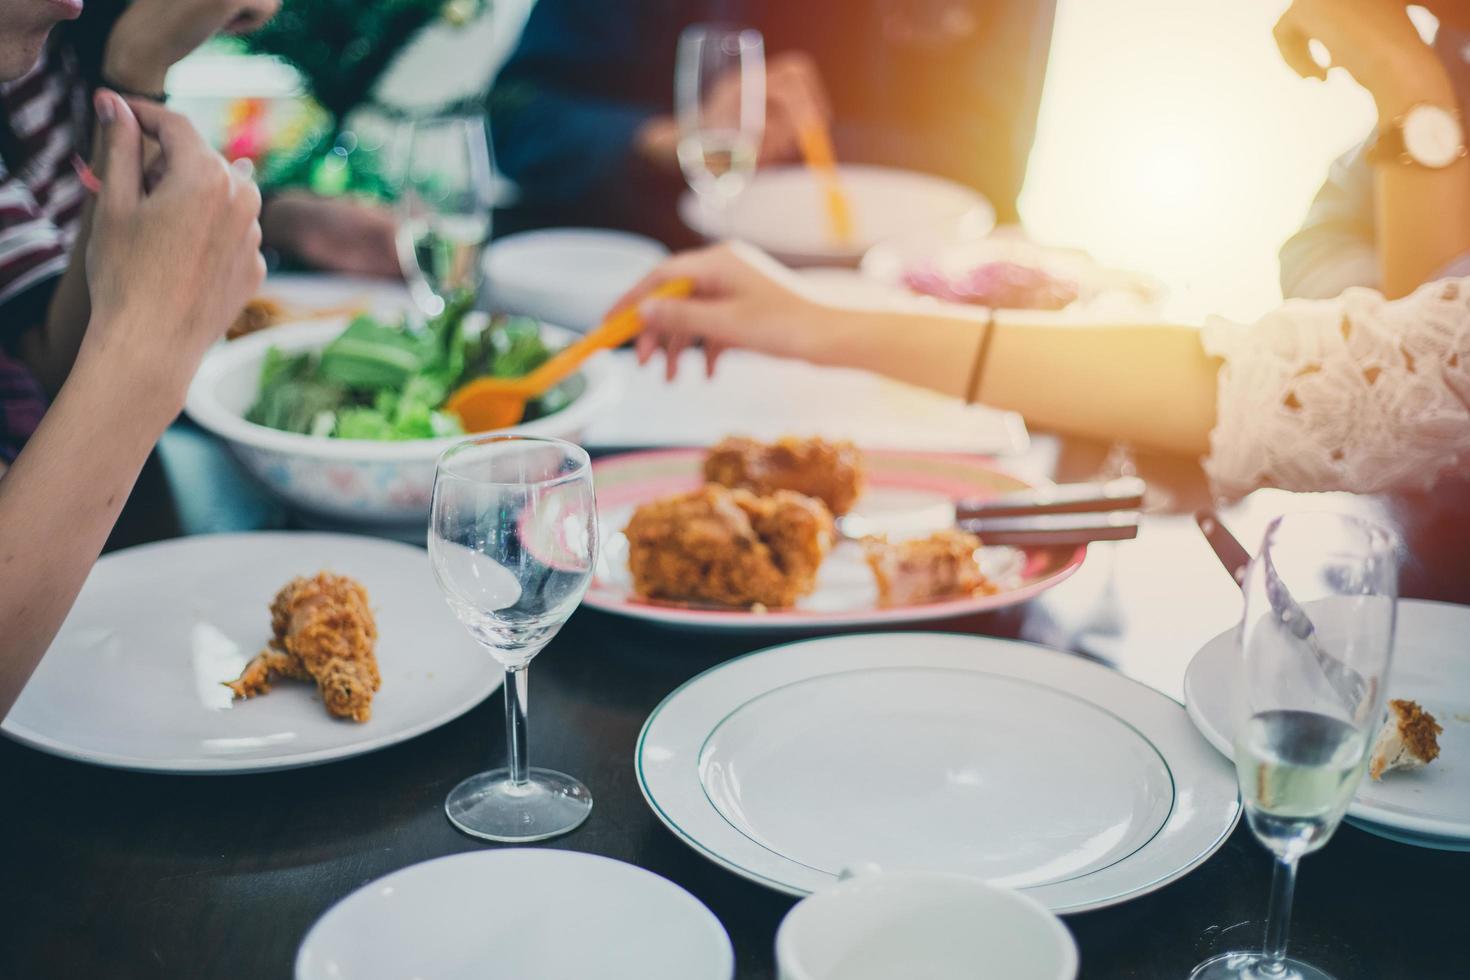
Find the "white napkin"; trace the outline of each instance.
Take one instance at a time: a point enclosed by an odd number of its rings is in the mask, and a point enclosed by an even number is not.
[[[602,355],[614,358],[626,384],[623,399],[606,415],[591,424],[581,440],[589,448],[704,446],[735,433],[769,441],[787,434],[852,440],[864,448],[945,451],[1000,455],[1026,452],[1030,441],[1022,419],[1014,413],[965,404],[953,398],[857,370],[825,367],[738,350],[722,354],[715,378],[706,379],[702,352],[685,351],[677,380],[665,383],[662,355],[640,369],[629,350]]]

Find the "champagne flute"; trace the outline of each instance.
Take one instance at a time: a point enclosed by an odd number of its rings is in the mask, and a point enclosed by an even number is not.
[[[1325,846],[1343,817],[1360,781],[1378,728],[1382,723],[1394,635],[1398,564],[1396,543],[1391,533],[1376,524],[1346,515],[1301,512],[1273,520],[1246,577],[1246,601],[1240,641],[1243,694],[1235,746],[1237,771],[1249,827],[1276,859],[1264,945],[1260,951],[1224,953],[1197,966],[1190,980],[1333,980],[1323,969],[1286,956],[1292,897],[1299,858]]]
[[[578,606],[592,577],[597,547],[597,520],[590,461],[583,449],[556,439],[501,435],[468,441],[447,450],[438,460],[432,497],[428,547],[435,578],[449,605],[471,634],[505,669],[504,691],[508,766],[470,776],[454,788],[444,804],[450,822],[469,835],[489,840],[518,843],[545,839],[573,830],[587,818],[592,806],[591,794],[580,781],[558,772],[527,766],[528,665]]]
[[[762,35],[754,29],[702,23],[688,28],[680,35],[676,55],[675,100],[678,135],[678,159],[685,178],[722,235],[728,228],[730,210],[755,171],[765,125],[765,67]]]
[[[428,318],[444,310],[447,298],[464,291],[478,289],[481,276],[481,253],[490,235],[494,183],[488,135],[482,113],[472,112],[416,119],[403,124],[398,151],[401,163],[397,208],[399,220],[398,245],[399,262],[416,306]]]

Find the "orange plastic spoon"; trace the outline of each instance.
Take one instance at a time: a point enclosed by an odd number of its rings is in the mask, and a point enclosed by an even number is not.
[[[850,244],[853,232],[850,204],[839,178],[829,133],[825,127],[818,123],[810,123],[798,129],[798,140],[806,165],[817,177],[822,186],[829,222],[829,229],[834,241],[840,244]]]
[[[535,370],[519,378],[482,377],[461,386],[445,402],[444,409],[458,415],[466,431],[476,433],[513,426],[522,421],[528,401],[544,393],[570,375],[590,356],[599,351],[618,347],[636,337],[643,327],[636,305],[615,313],[581,338],[555,354]],[[661,285],[650,292],[650,298],[680,298],[689,296],[694,286],[690,279],[675,279]]]

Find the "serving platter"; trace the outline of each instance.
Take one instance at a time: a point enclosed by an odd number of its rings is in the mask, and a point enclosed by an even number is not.
[[[1441,757],[1423,769],[1389,774],[1377,782],[1365,776],[1347,814],[1348,821],[1364,830],[1397,841],[1443,850],[1470,850],[1470,719],[1470,649],[1465,642],[1470,633],[1470,607],[1429,601],[1402,599],[1398,602],[1393,661],[1389,672],[1388,697],[1415,700],[1439,720]],[[1186,673],[1184,691],[1189,715],[1206,739],[1228,759],[1233,759],[1234,735],[1241,711],[1238,630],[1232,629],[1210,640],[1196,653]]]
[[[116,768],[171,773],[228,774],[292,768],[352,757],[404,741],[460,716],[498,688],[503,672],[456,621],[437,589],[423,548],[358,536],[308,533],[250,533],[189,537],[114,552],[98,560],[63,626],[0,730],[14,740],[62,757]],[[283,682],[265,696],[238,702],[225,686],[271,638],[270,601],[293,577],[314,575],[323,569],[355,578],[367,589],[379,632],[376,654],[382,679],[367,723],[330,718],[310,683]]]
[[[1117,904],[1159,888],[1202,863],[1222,844],[1241,814],[1234,769],[1200,738],[1178,703],[1120,674],[1070,655],[1015,641],[936,633],[888,633],[831,637],[774,647],[721,664],[685,683],[656,708],[641,731],[636,750],[637,778],[650,808],[675,835],[716,863],[748,879],[794,896],[818,891],[852,868],[960,871],[1021,890],[1056,912],[1077,912]]]
[[[880,606],[875,581],[857,542],[839,540],[821,568],[816,591],[789,609],[768,610],[697,608],[645,599],[636,595],[627,566],[627,543],[622,532],[637,505],[702,486],[702,451],[684,449],[609,455],[593,462],[602,540],[597,571],[584,603],[610,613],[681,628],[754,633],[935,621],[976,614],[1026,601],[1063,581],[1082,564],[1086,547],[983,549],[982,568],[1001,588],[994,594],[908,605]],[[1034,486],[976,457],[956,454],[865,450],[866,488],[853,513],[857,516],[875,516],[965,497],[983,497]]]

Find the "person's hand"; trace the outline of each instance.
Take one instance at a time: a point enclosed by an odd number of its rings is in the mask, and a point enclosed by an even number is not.
[[[765,121],[758,162],[762,166],[792,162],[801,159],[800,134],[805,126],[829,127],[832,116],[830,101],[814,61],[805,53],[789,52],[775,56],[767,63]],[[637,154],[654,165],[671,172],[678,172],[677,147],[679,137],[678,124],[672,116],[658,116],[646,121],[635,135]],[[739,73],[733,71],[716,82],[705,102],[703,112],[708,119],[739,119],[741,91]]]
[[[133,0],[115,24],[105,47],[103,73],[107,80],[140,92],[162,92],[167,70],[216,33],[249,34],[274,17],[281,0]]]
[[[611,312],[637,305],[644,326],[634,346],[640,363],[647,363],[659,349],[664,351],[667,361],[666,375],[671,381],[677,373],[680,354],[694,344],[703,344],[708,374],[713,374],[719,353],[730,347],[743,347],[780,355],[802,356],[802,337],[821,328],[830,310],[808,299],[782,280],[784,276],[780,266],[760,252],[739,244],[721,244],[675,255],[645,277],[616,303]],[[648,299],[648,294],[661,284],[684,277],[693,281],[693,292],[688,299]]]
[[[397,221],[386,207],[342,198],[323,197],[303,191],[285,191],[269,200],[261,219],[265,243],[297,257],[315,268],[342,273],[399,279],[402,275],[396,246]]]
[[[1393,116],[1417,101],[1438,100],[1451,93],[1447,75],[1431,48],[1424,43],[1408,16],[1403,0],[1294,0],[1273,29],[1276,41],[1286,63],[1302,77],[1325,79],[1327,71],[1312,56],[1308,43],[1315,39],[1329,52],[1332,67],[1341,67],[1374,96],[1382,116]]]
[[[765,124],[759,158],[760,166],[800,160],[800,130],[807,126],[827,127],[832,119],[830,102],[814,60],[802,52],[786,52],[773,57],[767,62]],[[713,118],[737,118],[740,95],[739,75],[733,72],[715,84],[709,97],[706,111]]]
[[[98,90],[94,102],[103,135],[101,189],[97,198],[85,260],[93,314],[77,360],[135,376],[134,390],[179,398],[208,347],[217,340],[259,287],[266,271],[260,253],[259,192],[251,180],[210,149],[186,118],[145,100],[126,101],[112,91]],[[160,144],[160,161],[144,176],[144,134]]]

